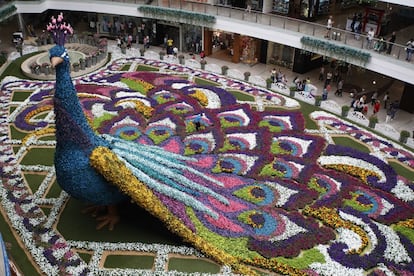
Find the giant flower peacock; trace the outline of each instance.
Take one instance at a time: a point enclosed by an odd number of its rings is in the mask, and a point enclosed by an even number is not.
[[[162,221],[167,228],[219,263],[230,265],[238,274],[255,275],[261,269],[292,275],[303,275],[311,271],[282,263],[278,257],[298,257],[303,251],[332,243],[338,228],[353,231],[362,237],[359,246],[349,249],[341,241],[329,249],[340,256],[341,261],[352,267],[356,256],[364,258],[364,268],[368,269],[380,261],[405,270],[403,263],[380,256],[377,252],[387,249],[368,243],[366,228],[348,218],[356,212],[363,213],[364,223],[376,231],[382,227],[367,220],[373,217],[380,225],[410,218],[414,207],[395,198],[387,197],[382,190],[391,191],[397,180],[397,175],[388,164],[371,155],[354,157],[349,149],[327,144],[323,137],[304,133],[304,120],[300,113],[279,110],[258,112],[248,105],[238,103],[233,95],[219,87],[209,88],[175,76],[159,73],[140,72],[111,74],[112,83],[120,83],[120,87],[111,86],[98,76],[94,81],[103,83],[98,87],[80,83],[75,86],[70,75],[70,61],[64,45],[64,32],[71,33],[71,27],[62,22],[64,17],[60,16],[50,26],[58,44],[50,50],[51,63],[56,69],[56,84],[53,99],[56,127],[56,141],[55,166],[58,184],[72,196],[86,202],[108,207],[109,213],[99,227],[109,224],[110,229],[117,221],[113,206],[129,198]],[[79,100],[77,90],[93,89],[103,98],[92,103],[87,99]],[[387,208],[387,204],[378,200],[378,193],[391,205],[400,206],[412,212],[398,212]],[[91,114],[98,113],[97,109],[105,109],[105,115],[93,121]],[[345,157],[348,163],[344,165],[336,164],[337,156]],[[146,97],[137,96],[131,87],[142,92]],[[116,104],[104,99],[117,97]]]

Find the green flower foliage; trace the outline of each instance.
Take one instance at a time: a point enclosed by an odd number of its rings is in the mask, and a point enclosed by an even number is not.
[[[188,24],[206,26],[211,26],[216,22],[216,18],[213,16],[201,13],[191,12],[178,9],[165,8],[161,7],[143,5],[143,6],[138,7],[138,10],[146,15],[156,18],[168,20],[176,22],[184,23]]]
[[[311,178],[307,185],[310,189],[314,190],[320,194],[321,195],[325,194],[327,191],[327,189],[319,185],[316,178]]]
[[[156,131],[151,131],[148,135],[149,139],[150,137],[154,143],[155,144],[159,144],[169,138],[171,135],[168,133],[161,134],[161,135],[156,133]]]
[[[126,84],[130,89],[141,93],[145,95],[146,95],[146,92],[144,86],[140,83],[130,79],[124,78],[123,79],[122,77],[121,82]]]
[[[340,45],[335,44],[327,41],[314,38],[310,37],[302,37],[301,42],[305,47],[321,51],[325,51],[329,55],[334,55],[341,58],[346,61],[350,59],[354,59],[362,61],[365,65],[371,58],[371,54],[367,52],[351,48],[346,46]]]

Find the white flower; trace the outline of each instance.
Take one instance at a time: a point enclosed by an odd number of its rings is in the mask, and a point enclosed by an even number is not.
[[[387,260],[392,261],[398,263],[408,263],[412,262],[412,260],[405,248],[403,244],[402,245],[399,236],[395,233],[393,229],[386,225],[381,224],[376,222],[374,222],[378,227],[381,232],[385,237],[387,246],[384,253],[384,256]]]

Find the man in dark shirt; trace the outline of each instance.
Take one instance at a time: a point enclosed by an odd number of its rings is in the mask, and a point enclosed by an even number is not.
[[[396,39],[396,35],[395,31],[393,32],[392,33],[392,34],[389,40],[387,41],[389,42],[387,46],[387,52],[385,53],[390,54],[391,54],[392,46],[393,48],[393,42],[394,44]]]

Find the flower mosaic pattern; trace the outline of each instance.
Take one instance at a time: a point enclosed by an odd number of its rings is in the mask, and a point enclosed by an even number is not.
[[[188,157],[183,163],[196,168],[225,186],[211,188],[210,195],[201,202],[210,206],[216,217],[207,215],[196,208],[189,210],[184,200],[178,201],[156,192],[157,199],[188,228],[214,246],[201,249],[204,254],[221,261],[217,256],[223,250],[243,259],[245,265],[289,275],[317,274],[334,275],[338,270],[347,275],[363,275],[369,271],[393,275],[410,274],[413,270],[414,244],[414,186],[412,181],[399,176],[388,163],[389,158],[414,168],[413,154],[369,132],[324,112],[316,112],[311,115],[319,124],[349,135],[369,145],[374,153],[368,154],[329,143],[326,132],[317,135],[306,132],[304,119],[300,111],[255,111],[247,104],[238,104],[235,98],[223,88],[228,87],[255,95],[260,94],[269,97],[280,97],[282,103],[284,97],[271,91],[217,75],[174,64],[140,58],[129,58],[115,61],[105,69],[75,81],[81,104],[90,123],[98,133],[105,133],[144,145],[155,145],[165,152],[178,154]],[[69,196],[63,191],[58,198],[43,198],[47,186],[53,183],[54,168],[49,166],[20,166],[19,159],[34,146],[54,147],[54,141],[40,139],[50,134],[54,124],[51,102],[52,82],[25,81],[7,78],[1,88],[1,144],[2,204],[26,246],[43,271],[50,276],[63,271],[67,274],[83,275],[103,272],[98,264],[99,255],[105,248],[124,250],[125,244],[95,246],[86,242],[67,241],[52,226],[59,216],[58,212]],[[31,192],[22,176],[22,171],[47,171],[47,178],[38,190]],[[171,73],[137,72],[121,72],[124,63],[145,64],[175,71]],[[221,87],[199,86],[184,78],[188,74],[219,83]],[[88,265],[75,252],[80,248],[95,250],[97,255]],[[183,247],[179,249],[162,247],[160,251],[200,256],[190,248]],[[10,101],[15,90],[31,92],[26,100],[21,102]],[[29,134],[23,139],[12,139],[8,134],[11,126]],[[231,258],[222,262],[236,272],[254,272],[235,266]],[[46,217],[38,206],[46,203],[54,205],[53,212]],[[191,196],[200,192],[180,184],[174,187]],[[199,113],[203,114],[200,129],[195,128],[194,121]],[[164,267],[160,264],[153,269],[161,274]],[[302,261],[302,255],[311,254],[312,258]],[[227,205],[217,194],[231,201]],[[17,152],[12,151],[14,145],[20,147]],[[199,176],[191,175],[196,183]]]

